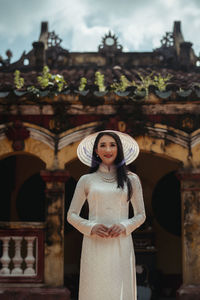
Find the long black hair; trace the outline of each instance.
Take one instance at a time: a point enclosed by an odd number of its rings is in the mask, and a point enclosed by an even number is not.
[[[125,182],[127,185],[128,192],[127,199],[128,202],[131,198],[133,192],[132,190],[132,186],[129,178],[127,174],[128,172],[127,168],[124,161],[124,156],[122,144],[120,139],[118,135],[113,132],[108,131],[106,132],[100,132],[97,136],[94,143],[92,157],[92,165],[90,169],[90,173],[92,173],[98,170],[99,166],[102,161],[100,157],[98,156],[97,155],[96,150],[98,146],[99,141],[102,136],[107,135],[113,138],[115,141],[117,145],[117,155],[115,160],[114,163],[116,165],[117,179],[118,188],[124,188]]]

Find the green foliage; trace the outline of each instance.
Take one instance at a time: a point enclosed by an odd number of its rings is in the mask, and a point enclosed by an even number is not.
[[[52,75],[50,74],[48,66],[44,66],[42,73],[42,76],[37,76],[37,79],[39,84],[42,88],[46,88],[47,86],[52,85],[51,78]]]
[[[132,81],[132,85],[136,87],[137,89],[137,91],[145,90],[146,94],[147,96],[148,94],[148,90],[149,86],[154,84],[154,80],[152,78],[153,73],[150,74],[144,77],[145,76],[142,76],[139,72],[138,75],[141,81],[140,83],[136,83],[135,81]]]
[[[58,74],[54,76],[52,74],[52,78],[56,84],[58,88],[58,92],[61,92],[65,87],[66,89],[67,85],[66,81],[65,81],[63,76]]]
[[[131,86],[133,84],[125,77],[127,76],[123,75],[120,78],[120,82],[116,82],[112,84],[111,85],[111,89],[118,92],[119,90],[119,92],[123,92],[125,91],[127,87]]]
[[[106,89],[105,85],[104,84],[104,75],[102,74],[98,71],[95,73],[95,83],[98,87],[100,92],[104,92]]]
[[[120,78],[120,82],[113,83],[111,86],[111,89],[115,91],[123,92],[128,88],[126,87],[132,86],[136,87],[136,90],[139,94],[143,89],[148,97],[149,90],[148,92],[148,89],[150,85],[152,85],[156,86],[160,91],[165,91],[167,84],[167,82],[171,79],[172,75],[169,74],[165,77],[163,77],[160,73],[157,75],[155,77],[153,71],[151,74],[144,76],[143,76],[139,73],[137,73],[139,77],[140,81],[138,82],[134,81],[134,79],[131,83],[123,74]]]
[[[37,79],[39,84],[43,89],[49,86],[51,86],[54,84],[50,81],[52,80],[52,75],[50,74],[48,66],[45,66],[43,67],[42,76],[38,76]]]
[[[14,73],[14,82],[16,89],[21,89],[24,85],[24,78],[20,77],[20,71],[18,70],[17,69]]]
[[[62,75],[56,74],[57,75],[52,75],[49,71],[49,70],[48,66],[44,66],[42,73],[42,76],[38,76],[37,79],[40,86],[44,89],[49,86],[57,86],[58,92],[60,92],[65,88],[67,87],[67,83],[64,79]]]
[[[139,72],[138,75],[139,77],[141,82],[137,83],[134,80],[132,83],[137,89],[137,91],[145,90],[146,94],[147,97],[149,92],[148,89],[151,84],[152,85],[153,85],[159,89],[159,91],[164,91],[166,90],[167,82],[171,79],[172,75],[169,74],[165,77],[163,77],[159,72],[158,76],[153,76],[154,72],[152,72],[152,73],[144,77]]]
[[[85,90],[85,87],[87,83],[87,79],[85,77],[81,77],[80,82],[79,90],[80,92]]]
[[[121,75],[119,82],[115,82],[110,86],[112,90],[118,92],[122,92],[126,91],[127,87],[133,86],[136,87],[136,93],[140,94],[144,94],[144,90],[147,98],[149,91],[149,86],[154,85],[160,92],[165,91],[169,80],[173,77],[169,74],[163,77],[160,73],[155,76],[153,71],[151,74],[144,76],[137,72],[139,80],[130,82],[125,75]],[[50,73],[48,66],[44,66],[42,73],[42,75],[37,77],[38,83],[42,89],[48,88],[61,92],[67,87],[67,83],[62,75],[58,74],[54,75]],[[99,92],[105,92],[106,90],[104,75],[100,72],[98,70],[95,74],[95,81],[94,83],[98,86]],[[16,70],[14,73],[14,82],[16,89],[21,89],[24,85],[24,78],[20,77],[20,71]],[[79,88],[79,92],[84,91],[87,83],[87,79],[85,77],[81,77],[80,82]],[[27,90],[38,97],[40,96],[40,90],[34,86],[32,86],[27,88]]]
[[[159,90],[160,91],[165,91],[166,89],[167,83],[172,77],[173,76],[169,74],[165,77],[161,76],[160,72],[158,75],[159,76],[154,76],[154,84]]]

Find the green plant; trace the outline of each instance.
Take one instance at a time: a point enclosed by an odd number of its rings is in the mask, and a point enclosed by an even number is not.
[[[16,89],[21,89],[24,85],[24,78],[20,77],[20,71],[18,70],[17,69],[14,73],[14,82]]]
[[[165,77],[163,77],[159,72],[158,76],[154,76],[154,84],[159,90],[160,91],[165,91],[166,89],[167,83],[172,77],[173,76],[169,74]]]
[[[87,79],[85,77],[81,77],[80,82],[79,90],[80,92],[85,90],[85,87],[87,83]]]
[[[149,91],[148,89],[150,85],[152,85],[156,86],[159,90],[160,91],[164,91],[166,90],[167,82],[168,81],[171,79],[172,75],[169,74],[165,77],[163,77],[160,73],[157,75],[153,76],[154,72],[152,72],[152,73],[146,76],[143,76],[139,73],[137,73],[139,77],[141,82],[137,83],[134,80],[132,83],[137,89],[137,91],[145,90],[146,96],[147,97],[149,93]]]
[[[102,74],[98,71],[95,73],[95,83],[98,87],[100,92],[104,92],[106,89],[105,85],[104,84],[104,75]]]
[[[42,88],[45,88],[49,86],[57,86],[58,90],[58,92],[60,92],[65,88],[67,87],[67,82],[65,81],[63,76],[59,74],[53,75],[49,72],[49,70],[48,66],[44,66],[42,73],[42,76],[38,76],[37,78],[38,82]]]
[[[66,86],[67,88],[67,84],[66,81],[65,81],[63,76],[58,74],[54,75],[56,76],[52,75],[52,78],[55,82],[58,88],[58,92],[61,92]]]
[[[122,92],[126,91],[127,87],[133,86],[136,87],[136,91],[140,94],[144,90],[146,94],[146,97],[148,97],[149,89],[149,85],[153,85],[160,91],[165,91],[169,80],[172,78],[172,75],[168,74],[166,76],[162,76],[159,72],[156,76],[153,71],[151,74],[144,76],[138,73],[139,80],[130,82],[125,75],[121,75],[119,82],[115,82],[109,86],[112,88],[110,89],[118,92]],[[44,89],[48,87],[52,87],[57,88],[58,92],[62,92],[68,85],[63,76],[59,74],[54,75],[50,73],[48,66],[44,66],[41,76],[37,76],[38,84]],[[95,84],[97,85],[100,92],[105,92],[106,90],[104,75],[97,71],[95,74]],[[20,75],[20,71],[16,70],[14,73],[14,82],[16,89],[21,89],[24,85],[24,79]],[[81,77],[79,87],[79,91],[84,91],[87,83],[87,79],[85,77]],[[37,95],[38,98],[40,94],[39,89],[33,86],[27,88],[27,91]],[[194,84],[199,86],[200,86],[199,82]]]
[[[121,75],[120,80],[120,82],[116,82],[112,84],[111,85],[111,89],[117,92],[123,92],[125,91],[127,87],[131,86],[132,84],[126,77],[125,75]]]
[[[148,89],[151,84],[152,86],[154,82],[152,78],[153,72],[150,74],[144,77],[145,76],[142,76],[139,72],[137,73],[141,81],[142,82],[136,83],[133,79],[132,84],[132,85],[136,87],[139,92],[142,90],[145,90],[147,96],[148,94]]]
[[[43,67],[42,76],[37,76],[37,79],[39,84],[42,88],[46,88],[46,87],[51,85],[52,87],[53,83],[50,81],[52,80],[52,76],[50,72],[49,73],[49,69],[48,66],[45,66]]]

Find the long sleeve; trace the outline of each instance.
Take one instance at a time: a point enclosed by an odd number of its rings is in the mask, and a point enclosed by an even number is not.
[[[67,221],[83,234],[89,236],[92,228],[96,223],[95,221],[91,221],[83,218],[79,216],[82,207],[87,197],[86,186],[86,174],[79,179],[79,180],[76,187],[72,201],[67,214]]]
[[[141,225],[145,220],[146,219],[145,210],[144,206],[142,189],[140,181],[137,175],[135,174],[131,174],[130,178],[132,185],[133,190],[133,194],[131,198],[131,202],[134,210],[134,217],[121,221],[120,223],[125,226],[126,230],[126,235],[128,235]]]

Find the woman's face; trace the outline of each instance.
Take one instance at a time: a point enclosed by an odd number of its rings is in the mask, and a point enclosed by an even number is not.
[[[100,138],[100,139],[97,146],[96,152],[101,159],[104,164],[109,166],[110,165],[114,162],[117,156],[118,148],[117,149],[117,144],[114,138],[108,135],[105,135]]]

